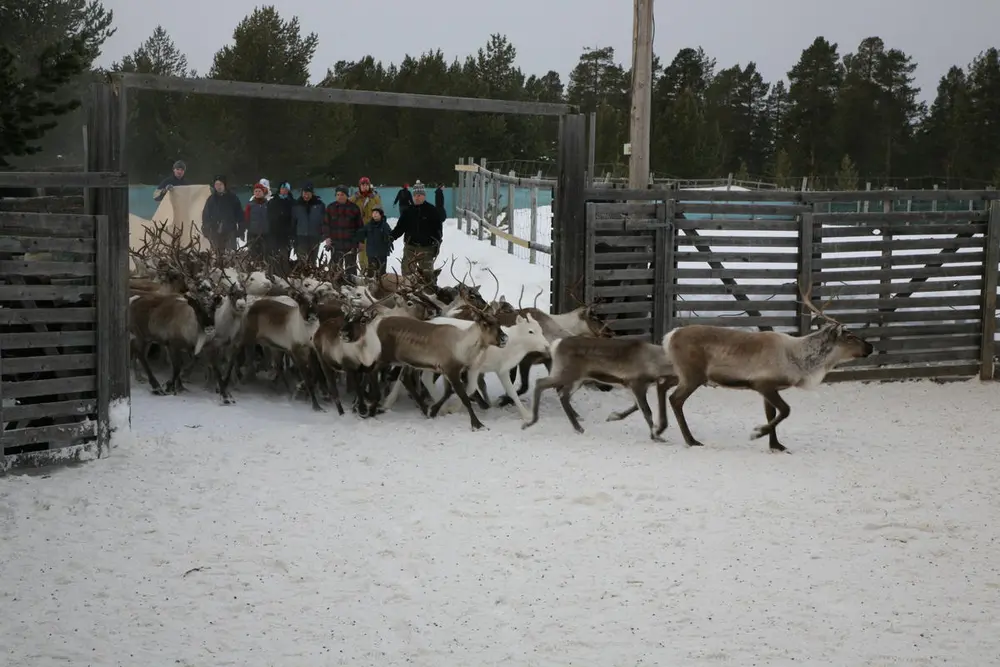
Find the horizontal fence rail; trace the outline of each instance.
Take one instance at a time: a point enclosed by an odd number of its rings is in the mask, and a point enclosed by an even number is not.
[[[997,334],[997,277],[1000,260],[1000,204],[997,191],[728,192],[695,190],[651,191],[614,191],[615,201],[607,201],[607,191],[589,189],[586,207],[586,255],[582,268],[585,298],[605,315],[609,328],[621,336],[656,340],[676,325],[703,324],[808,334],[817,324],[801,302],[800,290],[812,285],[812,300],[873,344],[875,355],[840,365],[829,380],[884,380],[930,377],[994,377],[1000,349]],[[962,210],[895,210],[897,196],[917,202],[963,202]],[[865,201],[864,212],[832,212],[828,203]]]

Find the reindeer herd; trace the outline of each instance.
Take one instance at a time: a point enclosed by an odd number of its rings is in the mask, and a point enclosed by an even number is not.
[[[802,300],[823,324],[807,337],[700,325],[685,326],[669,331],[660,344],[614,337],[595,304],[582,304],[568,313],[550,314],[534,306],[522,307],[523,287],[516,307],[500,295],[499,279],[487,268],[496,288],[489,302],[472,279],[472,262],[463,277],[456,276],[454,256],[448,268],[454,285],[440,287],[444,264],[429,275],[387,275],[369,280],[351,275],[341,266],[254,266],[248,252],[203,250],[195,237],[185,243],[163,223],[148,231],[142,248],[132,253],[135,267],[130,280],[129,324],[132,367],[137,382],[145,375],[153,394],[176,394],[199,371],[225,404],[233,403],[234,390],[260,381],[262,371],[270,371],[273,390],[306,394],[317,412],[330,402],[344,415],[341,387],[353,396],[353,412],[365,419],[390,411],[404,389],[426,417],[437,417],[455,394],[468,413],[473,431],[484,427],[472,402],[482,411],[491,407],[484,376],[496,373],[505,393],[498,406],[515,405],[526,429],[538,421],[541,393],[553,388],[574,430],[584,432],[570,398],[583,383],[605,390],[617,385],[632,390],[633,405],[608,416],[607,421],[621,420],[641,410],[653,440],[660,441],[668,423],[665,404],[669,400],[685,442],[691,447],[703,444],[692,436],[683,411],[684,402],[702,385],[755,390],[763,396],[767,423],[753,430],[754,439],[768,435],[771,451],[785,451],[775,430],[791,411],[778,392],[791,387],[813,388],[839,363],[871,354],[873,347],[814,306],[806,289]],[[521,397],[528,392],[531,368],[543,363],[549,374],[536,382],[529,411]],[[162,386],[149,363],[154,353],[170,363],[170,380]],[[659,423],[655,425],[646,393],[656,385]]]

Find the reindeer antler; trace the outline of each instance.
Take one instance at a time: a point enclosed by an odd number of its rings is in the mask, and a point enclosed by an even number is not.
[[[812,285],[811,283],[805,293],[800,290],[803,305],[817,316],[827,321],[843,326],[844,324],[824,313],[824,309],[832,303],[836,296],[836,294],[824,303],[822,307],[817,307],[811,300]]]
[[[496,290],[493,298],[492,298],[490,303],[494,303],[496,300],[500,290],[499,280],[493,271],[488,267],[485,270],[493,277],[496,284]]]
[[[525,287],[523,283],[522,286],[520,290],[518,302],[518,310],[522,310],[522,302],[525,289]]]

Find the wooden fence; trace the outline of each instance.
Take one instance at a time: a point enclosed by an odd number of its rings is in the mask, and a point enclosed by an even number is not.
[[[599,311],[607,315],[610,328],[620,335],[658,340],[674,326],[699,323],[808,334],[813,320],[797,298],[799,287],[812,285],[814,302],[826,304],[826,313],[861,332],[877,349],[874,356],[844,365],[830,380],[936,377],[994,377],[997,354],[997,272],[1000,261],[1000,204],[995,191],[860,192],[856,193],[806,192],[624,191],[633,201],[594,203],[608,192],[587,190],[585,255],[579,295],[587,302],[600,297]],[[893,198],[974,202],[961,210],[897,211]],[[831,212],[835,203],[853,198],[873,201],[867,213]]]
[[[534,264],[548,265],[547,256],[551,254],[550,236],[551,228],[551,206],[545,211],[540,212],[538,202],[539,188],[551,190],[554,183],[546,179],[518,177],[513,173],[506,175],[493,172],[475,164],[471,157],[467,163],[461,157],[456,168],[458,176],[454,207],[459,229],[482,240],[487,236],[492,246],[505,245],[509,254],[519,256]],[[528,214],[528,225],[518,224],[516,204],[517,189],[529,189]]]
[[[111,406],[121,400],[126,407],[129,395],[127,319],[128,203],[128,176],[106,170],[117,129],[111,91],[101,86],[95,93],[90,135],[97,140],[90,164],[97,169],[90,173],[0,172],[0,186],[25,187],[72,187],[88,189],[89,211],[74,214],[0,211],[0,450],[0,474],[12,469],[103,456],[108,450],[111,434]]]

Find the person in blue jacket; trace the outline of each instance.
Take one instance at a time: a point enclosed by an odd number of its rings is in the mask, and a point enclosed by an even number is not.
[[[319,250],[319,246],[322,240],[322,232],[325,220],[326,205],[314,192],[313,183],[306,183],[303,187],[299,197],[292,209],[293,230],[295,236],[294,251],[298,261],[307,261],[314,266]]]
[[[392,229],[387,222],[384,210],[378,206],[372,210],[372,219],[360,229],[355,236],[355,240],[360,243],[365,243],[366,251],[368,258],[368,276],[378,278],[385,275],[389,256],[393,251]]]

